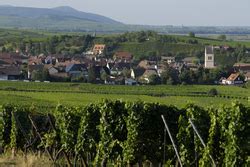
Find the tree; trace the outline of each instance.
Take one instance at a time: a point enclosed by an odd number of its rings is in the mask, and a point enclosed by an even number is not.
[[[152,75],[150,75],[149,78],[149,84],[153,85],[160,84],[161,83],[161,79],[158,75],[154,74]]]
[[[2,52],[3,53],[7,51],[6,49],[7,48],[3,46],[1,50]]]
[[[131,71],[128,69],[124,68],[122,71],[122,75],[126,78],[130,78],[131,75]]]
[[[189,84],[191,80],[190,79],[190,70],[186,69],[184,71],[183,70],[179,76],[180,82],[183,84]]]
[[[96,73],[95,66],[94,65],[90,67],[88,71],[88,82],[91,83],[96,83],[96,78],[97,74]]]
[[[102,72],[101,75],[101,80],[106,81],[107,80],[109,76],[106,72]]]
[[[222,34],[224,35],[220,35],[219,34],[218,39],[224,41],[226,40],[226,35]]]
[[[179,82],[178,71],[170,67],[168,67],[162,72],[161,77],[161,82],[162,84],[166,84],[170,85],[177,84]]]
[[[188,36],[189,34],[189,38],[190,37],[194,38],[195,37],[195,33],[193,32],[189,32]]]
[[[46,69],[42,69],[44,70],[34,70],[31,75],[31,79],[33,80],[37,80],[42,81],[50,80],[50,76],[48,70]]]
[[[213,88],[208,91],[208,95],[214,96],[219,94],[218,93],[217,89]]]

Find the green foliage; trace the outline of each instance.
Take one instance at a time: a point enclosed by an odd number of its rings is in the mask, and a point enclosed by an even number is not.
[[[218,95],[218,91],[214,88],[213,88],[208,91],[208,95],[214,96]]]
[[[77,142],[77,135],[79,127],[80,119],[80,118],[76,109],[72,108],[65,107],[61,105],[57,106],[55,113],[56,122],[55,123],[56,127],[60,140],[61,148],[65,150],[67,152],[73,151],[75,146]]]
[[[40,144],[39,150],[55,151],[52,156],[63,150],[67,156],[69,160],[83,158],[86,166],[88,161],[90,166],[94,160],[97,166],[108,164],[117,165],[123,165],[127,164],[134,165],[149,160],[155,165],[159,162],[162,162],[163,148],[166,148],[166,158],[168,165],[175,165],[174,153],[169,137],[166,138],[166,145],[163,145],[164,131],[164,126],[161,119],[161,114],[165,117],[170,130],[179,150],[182,162],[185,166],[192,166],[199,163],[200,166],[211,166],[212,163],[210,157],[211,155],[218,166],[245,166],[249,161],[249,128],[250,108],[238,103],[234,103],[230,106],[217,109],[213,107],[207,109],[191,104],[182,109],[155,103],[138,102],[128,103],[120,101],[111,101],[107,100],[97,105],[92,104],[82,108],[75,107],[71,108],[59,105],[53,113],[54,117],[50,121],[49,117],[36,112],[35,107],[23,107],[11,105],[4,105],[2,108],[2,120],[4,144],[16,149],[16,151],[25,151],[30,139],[36,139],[36,135],[32,131],[31,121],[27,117],[31,117],[39,132],[42,137],[42,141],[36,140],[29,149],[36,153]],[[188,119],[191,119],[205,143],[206,147],[204,148],[195,133]]]
[[[193,32],[189,32],[188,36],[194,38],[195,37],[195,33]]]
[[[96,83],[96,79],[98,74],[97,75],[96,67],[95,66],[91,66],[88,70],[88,82],[91,83]]]
[[[210,110],[209,108],[210,123],[211,123],[210,126],[208,139],[207,144],[203,151],[201,159],[199,161],[199,165],[202,166],[210,166],[209,164],[213,163],[212,162],[210,158],[211,155],[217,163],[217,165],[220,160],[219,158],[220,156],[220,142],[219,144],[220,138],[220,130],[218,118],[217,110],[215,110],[211,108]]]
[[[10,141],[10,148],[12,148],[12,149],[17,147],[17,130],[15,116],[15,111],[12,111],[11,116],[11,124],[12,122],[11,126]]]
[[[221,127],[223,135],[225,142],[221,145],[224,150],[224,155],[223,164],[225,164],[229,166],[241,166],[246,162],[249,151],[249,147],[245,147],[250,144],[249,143],[249,134],[249,124],[247,120],[248,118],[249,120],[249,109],[244,107],[242,104],[237,103],[233,103],[232,107],[228,110],[227,108],[227,111],[223,110],[219,112],[219,116],[221,120],[222,119],[221,123]],[[229,114],[230,111],[230,116],[225,117],[226,114]]]
[[[161,83],[161,79],[158,75],[154,74],[152,75],[150,75],[148,79],[149,79],[149,84],[152,85],[156,85]]]
[[[180,155],[183,163],[187,165],[195,164],[196,162],[194,161],[196,157],[194,155],[195,151],[197,154],[202,151],[202,146],[191,125],[187,119],[191,119],[195,125],[203,139],[207,139],[209,125],[209,121],[208,114],[204,109],[194,105],[191,104],[186,107],[186,113],[184,113],[184,115],[179,117],[179,131],[177,135],[178,143],[180,143]],[[182,136],[186,135],[185,136],[185,137]]]
[[[12,111],[14,110],[14,106],[13,106],[9,104],[5,104],[7,105],[3,105],[2,108],[3,130],[3,146],[5,147],[10,144],[11,140],[10,141],[12,122]]]
[[[3,113],[3,109],[1,105],[0,107],[0,149],[3,148],[4,138],[3,139],[4,135],[4,124]]]
[[[128,111],[128,118],[126,121],[127,131],[128,129],[127,139],[124,143],[123,145],[124,153],[124,160],[132,164],[136,163],[136,160],[142,161],[143,159],[143,151],[141,147],[142,144],[143,146],[143,141],[141,140],[142,136],[145,132],[143,128],[143,121],[144,115],[140,112],[143,111],[143,102],[136,102],[134,103],[128,103],[126,107]]]
[[[249,106],[248,99],[248,94],[250,94],[250,89],[239,87],[234,87],[234,89],[228,89],[228,86],[214,85],[158,85],[150,86],[152,85],[137,86],[115,85],[102,85],[79,83],[47,83],[39,82],[41,83],[31,82],[28,83],[24,82],[16,82],[8,81],[6,82],[0,82],[0,96],[2,97],[0,103],[2,105],[11,101],[18,105],[24,106],[28,106],[31,104],[35,104],[39,111],[47,112],[53,110],[57,106],[58,102],[68,106],[81,106],[100,101],[106,98],[112,100],[120,99],[132,102],[140,99],[147,102],[157,102],[161,104],[170,104],[175,105],[179,108],[184,107],[186,102],[192,102],[198,105],[205,107],[209,105],[214,105],[217,107],[224,104],[229,106],[233,100],[237,100],[246,105]],[[219,96],[212,97],[208,96],[207,92],[214,87],[219,92]]]
[[[109,159],[115,162],[122,157],[122,142],[124,142],[127,138],[127,131],[126,124],[125,120],[127,116],[127,112],[125,108],[125,103],[120,101],[116,101],[112,102],[112,101],[105,100],[101,106],[100,107],[100,115],[101,113],[99,129],[100,133],[100,141],[98,147],[98,153],[96,159],[96,161],[97,165],[101,158],[104,161],[101,163],[107,163],[107,159]]]
[[[226,35],[222,34],[224,35],[219,35],[217,38],[220,40],[225,41],[226,39]]]
[[[100,124],[100,117],[99,108],[97,105],[91,104],[87,106],[79,111],[80,113],[81,111],[81,117],[80,124],[78,132],[77,141],[75,148],[76,153],[84,157],[87,157],[88,153],[90,156],[90,154],[95,156],[97,148],[100,138],[100,134],[97,126]]]
[[[31,75],[31,79],[34,80],[42,81],[46,81],[50,80],[50,78],[48,70],[34,70]]]

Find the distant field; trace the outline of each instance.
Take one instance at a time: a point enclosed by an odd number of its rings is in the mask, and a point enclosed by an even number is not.
[[[81,106],[90,103],[96,103],[101,101],[104,99],[121,99],[125,101],[135,101],[140,100],[148,102],[157,102],[163,104],[171,104],[179,107],[183,107],[188,103],[194,103],[205,107],[214,106],[218,106],[224,104],[229,104],[235,100],[248,105],[249,104],[248,97],[250,94],[250,89],[243,88],[232,86],[210,86],[206,85],[202,86],[201,85],[191,86],[129,86],[118,86],[85,84],[71,83],[38,83],[30,82],[32,83],[18,82],[8,82],[2,81],[0,84],[0,104],[11,103],[22,105],[29,105],[34,104],[45,110],[45,109],[53,107],[60,103],[60,104]],[[220,94],[214,97],[208,96],[207,93],[212,88],[216,88]]]
[[[233,35],[229,34],[226,34],[227,40],[231,41],[230,40],[242,42],[249,42],[250,40],[250,35],[248,34],[231,34]],[[218,38],[219,35],[217,34],[197,34],[195,35],[201,37],[206,38],[210,38],[214,39]]]

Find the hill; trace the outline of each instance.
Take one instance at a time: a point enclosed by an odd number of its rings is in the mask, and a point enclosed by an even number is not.
[[[81,28],[86,30],[90,27],[93,28],[97,27],[101,25],[123,25],[119,22],[107,17],[95,14],[83,12],[79,11],[67,6],[58,7],[49,9],[50,8],[38,8],[24,7],[4,6],[0,6],[0,27],[16,27],[20,28],[55,29],[66,29],[68,30],[73,29],[77,29]]]
[[[124,24],[120,22],[104,16],[96,14],[83,12],[72,8],[67,6],[63,6],[54,8],[42,8],[22,7],[18,7],[6,5],[0,7],[0,28],[12,28],[54,31],[81,32],[95,32],[108,33],[117,33],[135,31],[143,31],[152,30],[160,33],[179,34],[186,34],[190,32],[193,32],[197,34],[238,34],[242,35],[246,34],[250,34],[250,27],[214,27],[192,26],[183,26],[161,25],[162,26],[154,25],[134,25]]]

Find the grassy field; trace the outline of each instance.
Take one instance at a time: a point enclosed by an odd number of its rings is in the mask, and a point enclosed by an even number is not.
[[[58,104],[83,106],[89,103],[96,103],[101,101],[104,99],[113,99],[111,100],[120,99],[126,101],[135,101],[140,100],[148,102],[156,102],[164,104],[175,105],[179,107],[183,107],[188,103],[194,103],[206,107],[213,106],[226,105],[236,100],[246,104],[250,104],[248,100],[250,93],[250,89],[232,86],[231,87],[227,86],[191,85],[183,86],[184,85],[176,86],[162,86],[164,85],[156,86],[119,86],[83,84],[73,83],[36,83],[32,82],[28,83],[22,82],[8,82],[2,81],[0,84],[0,104],[13,103],[23,105],[29,105],[33,104],[43,109],[48,109],[57,105]],[[206,93],[212,88],[216,88],[219,93],[219,96],[210,96]]]

